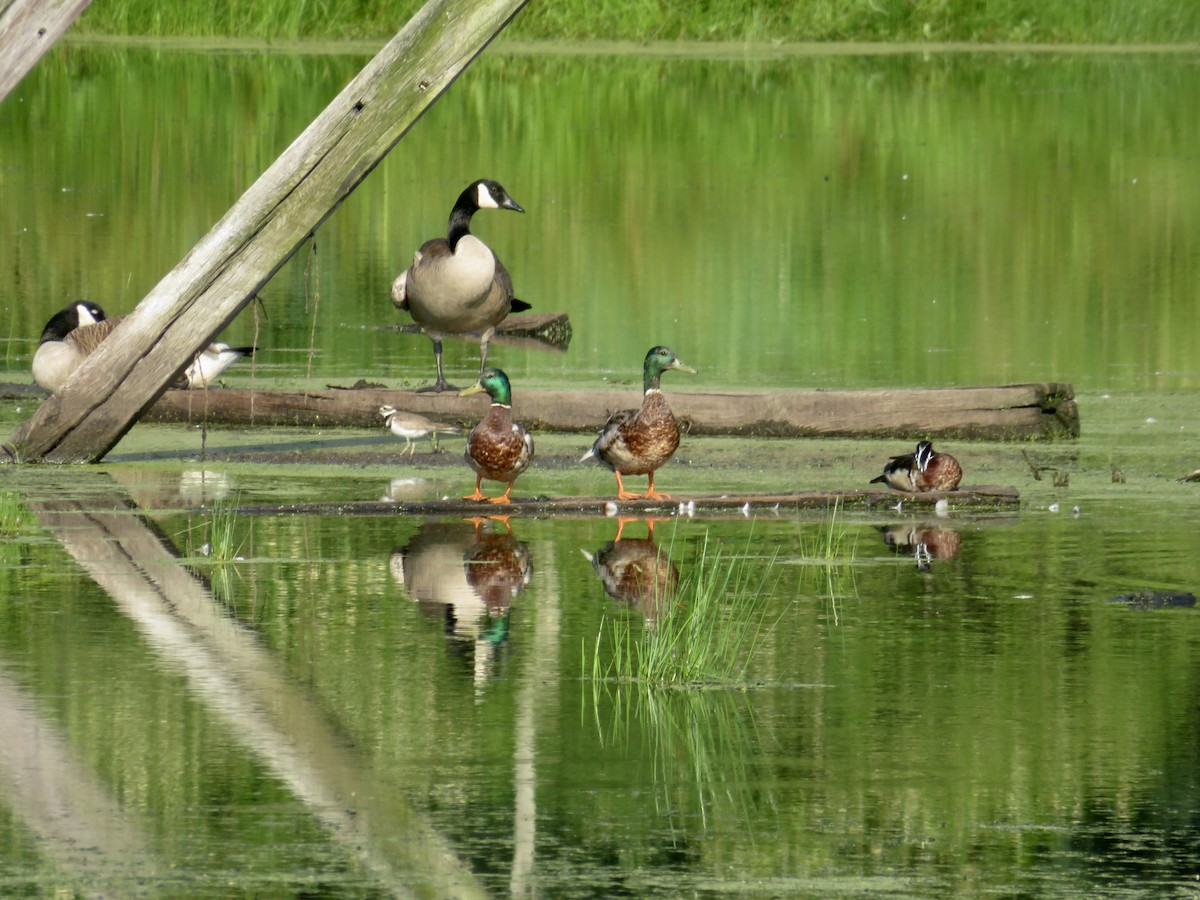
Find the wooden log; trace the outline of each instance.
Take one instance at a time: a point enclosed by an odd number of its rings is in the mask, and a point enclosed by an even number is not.
[[[675,495],[673,501],[643,500],[614,501],[612,497],[516,497],[511,504],[501,505],[458,499],[245,505],[237,510],[248,515],[340,515],[385,516],[391,515],[458,516],[574,517],[668,515],[679,514],[682,503],[688,515],[753,517],[785,514],[798,510],[824,510],[838,504],[843,510],[880,511],[898,509],[902,512],[933,511],[940,500],[945,500],[952,511],[1014,510],[1019,506],[1019,493],[1014,487],[978,486],[947,492],[909,494],[883,489],[828,490],[762,494]]]
[[[1051,383],[972,388],[845,391],[669,392],[670,403],[691,434],[803,437],[807,436],[984,439],[992,440],[1073,438],[1079,436],[1079,417],[1071,385]],[[374,427],[379,425],[378,407],[387,404],[449,422],[476,422],[488,403],[484,395],[461,399],[452,393],[437,394],[370,388],[354,390],[273,391],[245,390],[169,391],[144,418],[148,421],[181,421],[191,423]],[[514,412],[520,420],[537,429],[571,432],[598,432],[610,412],[639,403],[637,390],[561,391],[522,391],[514,392]]]
[[[89,4],[92,0],[4,0],[0,5],[0,103],[4,99]]]
[[[103,344],[13,437],[12,456],[30,461],[77,462],[100,460],[206,344],[215,337],[392,148],[419,117],[522,7],[526,0],[430,0],[251,187],[201,241],[159,283]]]

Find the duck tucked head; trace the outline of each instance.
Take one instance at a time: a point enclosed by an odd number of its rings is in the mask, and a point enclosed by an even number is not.
[[[47,322],[42,333],[39,343],[45,343],[49,341],[61,341],[68,334],[81,326],[92,325],[104,320],[106,316],[104,312],[98,305],[82,300],[68,306],[57,313]]]
[[[459,392],[459,397],[477,393],[486,392],[491,399],[492,403],[504,406],[511,406],[511,387],[508,377],[501,369],[490,368],[481,373],[475,384]]]
[[[927,440],[923,440],[918,443],[913,457],[917,468],[920,472],[925,472],[934,455],[933,447],[931,442]]]
[[[660,389],[660,379],[663,372],[674,369],[696,374],[696,370],[682,363],[669,348],[662,346],[656,346],[649,350],[644,361],[644,391]]]

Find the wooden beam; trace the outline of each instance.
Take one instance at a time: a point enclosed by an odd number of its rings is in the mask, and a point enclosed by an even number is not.
[[[92,0],[0,0],[0,102],[4,99],[89,4]]]
[[[704,392],[667,391],[668,400],[691,434],[798,437],[869,437],[983,439],[993,440],[1074,438],[1079,436],[1079,417],[1071,384],[1041,383],[993,387],[843,391],[807,391],[795,390]],[[367,388],[300,391],[217,390],[168,392],[145,416],[146,421],[208,422],[218,424],[375,427],[381,424],[377,409],[384,404],[451,422],[475,422],[486,408],[487,398]],[[638,389],[583,391],[523,391],[518,384],[514,392],[514,414],[522,421],[541,430],[598,433],[609,413],[639,403]]]
[[[51,397],[12,438],[16,457],[27,461],[82,462],[101,459],[207,343],[223,330],[261,288],[382,159],[424,112],[522,7],[527,0],[430,0],[349,84],[171,272],[167,274],[59,392]]]

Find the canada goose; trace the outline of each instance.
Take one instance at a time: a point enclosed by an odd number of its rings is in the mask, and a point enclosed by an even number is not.
[[[671,499],[670,495],[657,492],[654,487],[654,472],[672,457],[680,444],[678,424],[661,391],[660,378],[664,371],[674,369],[696,374],[695,370],[681,362],[669,348],[658,346],[649,350],[645,358],[643,375],[644,399],[640,408],[619,411],[610,417],[591,448],[579,461],[595,457],[615,473],[618,487],[617,500],[642,499]],[[648,475],[648,489],[643,495],[625,491],[621,475]]]
[[[504,371],[492,368],[484,371],[474,385],[458,393],[460,397],[485,391],[491,399],[490,411],[469,433],[465,454],[466,460],[477,474],[475,493],[462,498],[469,500],[486,500],[493,503],[506,504],[510,502],[510,495],[514,481],[527,467],[534,454],[533,438],[524,427],[512,420],[510,383]],[[508,486],[501,497],[488,498],[481,492],[481,481],[485,478],[492,481],[506,482]]]
[[[437,450],[436,436],[438,432],[455,434],[459,433],[459,429],[453,426],[441,424],[416,413],[400,411],[391,406],[386,405],[379,408],[379,414],[384,417],[385,425],[395,436],[405,439],[405,447],[399,452],[402,457],[406,451],[411,456],[415,454],[414,439],[431,434],[431,442],[435,451]]]
[[[456,389],[445,381],[442,356],[443,335],[481,331],[480,372],[486,367],[488,347],[496,326],[514,309],[529,309],[529,305],[514,298],[511,277],[493,251],[470,231],[471,216],[479,209],[505,209],[523,213],[524,209],[494,180],[479,180],[468,186],[458,198],[449,216],[447,237],[428,240],[416,251],[412,264],[393,283],[391,294],[395,307],[408,312],[434,344],[438,379],[432,387],[421,389],[439,392]]]
[[[35,382],[52,393],[59,390],[75,370],[112,332],[125,317],[108,318],[98,305],[85,301],[80,301],[57,312],[45,326],[32,365]],[[254,352],[253,346],[236,348],[224,343],[213,343],[199,353],[174,385],[179,388],[202,388],[207,386],[237,360]]]
[[[882,474],[871,480],[871,483],[886,483],[893,489],[908,492],[951,491],[957,489],[962,476],[961,466],[952,455],[935,452],[930,441],[922,440],[917,445],[916,450],[912,453],[892,457],[884,467]]]

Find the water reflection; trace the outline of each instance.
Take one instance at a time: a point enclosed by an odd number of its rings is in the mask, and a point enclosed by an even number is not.
[[[492,517],[453,522],[437,521],[424,523],[404,546],[393,551],[389,565],[393,578],[404,586],[423,614],[444,619],[445,632],[455,646],[473,649],[473,674],[477,686],[488,678],[508,633],[508,615],[511,602],[531,581],[533,566],[528,547],[513,536],[507,517]]]
[[[933,560],[949,560],[958,555],[962,537],[958,531],[937,523],[910,522],[882,527],[882,531],[884,543],[900,555],[908,555],[915,558],[918,570],[922,572],[931,572]]]
[[[656,622],[668,603],[673,599],[679,580],[679,572],[666,553],[661,550],[654,540],[655,519],[647,519],[647,538],[624,538],[624,528],[631,519],[621,519],[618,523],[617,535],[594,553],[581,551],[592,564],[607,594],[614,599],[627,603],[642,614],[648,623]]]

